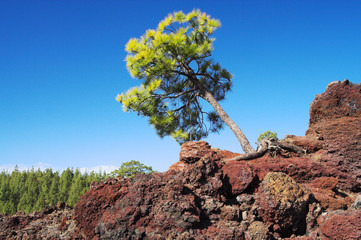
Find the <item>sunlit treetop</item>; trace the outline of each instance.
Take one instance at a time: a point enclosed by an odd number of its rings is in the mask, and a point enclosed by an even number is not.
[[[122,103],[124,111],[134,111],[141,115],[148,117],[150,124],[154,126],[157,132],[162,137],[170,134],[179,142],[190,140],[198,140],[212,132],[218,132],[222,127],[223,123],[215,112],[206,111],[202,106],[201,98],[205,99],[205,92],[210,92],[217,101],[223,100],[227,91],[231,89],[231,74],[211,59],[211,55],[214,40],[211,36],[216,29],[220,27],[220,21],[212,18],[199,10],[194,10],[189,13],[177,12],[170,14],[160,22],[155,30],[151,29],[139,38],[132,38],[126,45],[127,56],[126,61],[129,72],[132,77],[142,80],[141,86],[133,88],[124,93],[117,96],[117,100]]]

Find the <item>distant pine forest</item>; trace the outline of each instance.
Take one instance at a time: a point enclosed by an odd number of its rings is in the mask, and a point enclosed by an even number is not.
[[[10,173],[4,170],[0,173],[0,213],[4,213],[13,214],[21,210],[27,213],[42,209],[47,206],[61,202],[64,202],[73,207],[82,195],[88,191],[91,182],[96,181],[100,181],[110,176],[105,173],[99,172],[81,173],[79,169],[68,168],[60,173],[51,169],[41,170],[37,170],[33,169],[20,172],[16,166],[15,169]]]
[[[108,174],[100,171],[97,174],[95,171],[82,173],[79,169],[68,168],[60,173],[57,171],[53,172],[51,168],[43,170],[31,168],[31,170],[19,171],[17,165],[11,173],[4,170],[0,173],[0,213],[16,214],[19,210],[28,213],[43,209],[44,207],[63,202],[67,203],[69,206],[74,207],[81,195],[85,194],[90,189],[90,184],[94,181],[102,181],[112,177],[122,176],[128,178],[132,178],[137,174],[149,174],[154,172],[152,168],[141,163],[139,161],[131,160],[121,164],[119,169],[115,170]]]

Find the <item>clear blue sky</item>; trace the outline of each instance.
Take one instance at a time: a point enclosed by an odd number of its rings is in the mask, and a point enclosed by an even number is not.
[[[48,167],[61,170],[67,167],[93,168],[98,166],[119,167],[123,161],[137,160],[159,171],[164,171],[178,160],[180,146],[170,137],[160,139],[146,120],[135,113],[123,113],[119,103],[115,101],[115,95],[141,83],[130,77],[126,69],[124,59],[126,54],[123,48],[130,38],[142,35],[147,29],[155,27],[170,12],[181,10],[187,13],[196,7],[222,21],[222,27],[215,32],[214,59],[234,75],[232,91],[221,104],[253,144],[259,135],[267,130],[276,131],[281,138],[287,134],[304,135],[308,124],[308,108],[315,95],[323,92],[330,81],[347,79],[357,83],[361,82],[361,1],[304,1],[256,1],[252,0],[228,1],[192,1],[188,0],[176,1],[163,0],[149,1],[12,1],[2,0],[0,7],[0,169],[13,168],[16,163],[22,167]],[[230,130],[225,129],[219,135],[215,134],[205,139],[214,147],[241,152],[241,148]]]

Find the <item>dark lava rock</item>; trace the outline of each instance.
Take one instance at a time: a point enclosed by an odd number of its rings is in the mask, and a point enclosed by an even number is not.
[[[328,121],[343,117],[361,117],[361,85],[352,83],[347,80],[342,81],[338,81],[330,83],[327,87],[325,92],[319,95],[317,95],[311,104],[309,112],[310,114],[309,126],[312,127],[316,124],[320,122]]]
[[[25,214],[21,212],[13,215],[0,214],[0,239],[8,240],[43,239],[50,239],[54,240],[67,239],[84,239],[80,233],[73,219],[73,209],[67,206],[63,203],[44,208],[41,212],[37,211],[30,214]]]
[[[298,184],[289,176],[284,173],[278,172],[271,172],[266,175],[260,186],[255,203],[257,207],[258,213],[267,227],[271,227],[274,231],[279,233],[283,237],[288,237],[294,234],[303,235],[306,231],[306,217],[308,210],[308,206],[312,201],[311,193],[304,187]]]
[[[319,160],[323,165],[339,171],[333,175],[339,179],[339,185],[341,189],[356,191],[361,191],[361,99],[361,84],[355,84],[351,83],[347,80],[340,82],[334,82],[329,84],[325,92],[316,96],[311,104],[310,113],[309,128],[306,133],[306,137],[320,139],[324,151],[319,154]]]
[[[252,169],[244,162],[234,161],[230,161],[223,167],[223,171],[225,175],[229,180],[229,182],[231,186],[231,194],[236,195],[240,194],[245,191],[250,184],[251,184],[254,179],[254,174]]]
[[[202,158],[207,157],[211,157],[216,154],[216,153],[207,142],[203,141],[199,141],[197,142],[187,142],[183,144],[182,143],[180,154],[180,161],[182,161],[188,163],[192,163],[196,162]]]
[[[321,224],[321,236],[325,239],[339,240],[340,239],[355,240],[359,240],[361,237],[361,211],[347,211],[343,212],[332,212],[324,215],[320,221],[325,220]]]
[[[169,171],[165,173],[145,174],[138,174],[132,179],[123,178],[114,182],[106,182],[100,187],[91,190],[83,196],[77,204],[75,209],[76,213],[75,217],[83,234],[90,239],[96,238],[103,239],[139,239],[148,238],[152,239],[179,238],[185,238],[185,231],[191,236],[195,235],[216,238],[243,237],[239,221],[240,213],[237,207],[227,204],[226,197],[228,190],[222,171],[215,159],[204,159],[187,166],[182,172]],[[227,231],[219,230],[228,225]]]

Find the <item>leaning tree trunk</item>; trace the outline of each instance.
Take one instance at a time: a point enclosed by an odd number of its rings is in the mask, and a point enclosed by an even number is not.
[[[245,154],[240,155],[233,158],[225,159],[225,161],[238,160],[250,160],[256,158],[262,157],[266,152],[275,152],[284,151],[293,152],[299,155],[299,156],[303,155],[307,152],[300,147],[286,142],[278,141],[274,139],[263,139],[260,144],[260,147],[255,151],[251,146],[248,140],[241,130],[222,108],[218,102],[206,87],[201,84],[197,81],[194,81],[203,94],[199,95],[213,107],[220,117],[223,122],[231,129],[236,136]]]
[[[222,108],[218,102],[206,87],[197,81],[193,81],[198,87],[202,92],[200,96],[209,103],[213,107],[220,117],[223,122],[231,129],[236,136],[245,154],[240,155],[233,158],[225,159],[225,161],[238,160],[250,160],[256,158],[262,157],[265,153],[269,151],[273,152],[282,151],[294,152],[300,156],[305,154],[306,152],[305,150],[295,145],[286,142],[278,141],[274,139],[263,139],[260,144],[260,145],[256,152],[251,146],[248,140],[241,130]]]
[[[241,130],[236,124],[228,115],[223,109],[218,102],[214,97],[207,89],[203,89],[203,94],[202,98],[204,98],[207,102],[211,104],[211,105],[215,110],[218,114],[223,122],[231,129],[237,138],[242,148],[246,155],[247,154],[254,153],[255,151],[251,146],[248,140]]]
[[[220,117],[223,122],[231,129],[237,138],[245,154],[251,154],[255,153],[255,151],[251,146],[248,140],[241,130],[236,124],[228,115],[220,105],[218,102],[206,87],[202,84],[199,81],[196,77],[192,69],[187,65],[182,64],[182,67],[185,72],[187,77],[191,80],[196,87],[201,90],[201,93],[200,97],[201,97],[209,103],[210,103],[212,107],[213,107]]]

